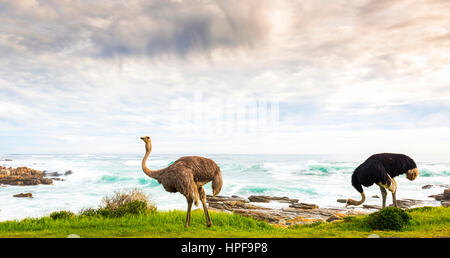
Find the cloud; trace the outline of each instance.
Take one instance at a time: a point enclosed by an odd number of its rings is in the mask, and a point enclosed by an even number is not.
[[[31,1],[11,1],[3,4],[2,8],[5,15],[2,19],[3,23],[0,27],[8,41],[13,43],[15,48],[36,53],[50,53],[68,51],[75,51],[80,54],[105,57],[146,55],[150,57],[169,55],[184,58],[194,53],[205,55],[215,49],[251,48],[263,43],[269,29],[267,22],[268,11],[273,4],[269,1],[248,1],[244,4],[235,0],[207,1],[202,0],[188,1],[168,1],[164,0],[142,1],[112,1],[80,2],[74,3],[70,1]]]
[[[217,152],[244,147],[247,152],[262,152],[261,138],[279,146],[270,149],[281,153],[286,145],[291,152],[304,141],[313,144],[315,137],[326,137],[331,149],[338,150],[343,140],[337,138],[354,133],[376,138],[385,131],[390,135],[387,139],[402,137],[401,131],[414,127],[419,132],[437,132],[427,146],[426,137],[420,141],[423,151],[434,150],[442,132],[449,128],[449,98],[450,22],[448,18],[449,2],[444,0],[396,1],[243,1],[224,0],[165,1],[44,1],[5,1],[0,4],[0,98],[0,152],[10,150],[10,139],[17,139],[16,152],[27,150],[26,142],[36,141],[35,149],[46,144],[45,150],[68,150],[65,144],[84,143],[77,146],[77,151],[89,150],[118,152],[136,150],[136,136],[151,134],[164,143],[161,152],[208,151]],[[231,127],[248,126],[253,119],[227,108],[230,102],[241,108],[252,107],[257,101],[279,103],[279,127],[272,131],[234,132]],[[235,123],[225,120],[226,115],[236,117]],[[221,127],[204,134],[215,125]],[[202,124],[196,123],[198,117],[203,117]],[[360,136],[353,144],[363,140],[365,136]],[[398,142],[408,142],[406,135]],[[321,141],[320,148],[325,148],[325,141]],[[177,120],[180,115],[190,119]]]

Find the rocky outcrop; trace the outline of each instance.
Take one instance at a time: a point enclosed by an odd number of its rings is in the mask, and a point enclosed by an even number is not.
[[[70,175],[74,173],[72,170],[69,170],[65,172],[64,175],[65,176],[66,176]]]
[[[64,181],[64,179],[58,177],[65,176],[67,176],[72,174],[75,173],[71,170],[69,170],[63,173],[59,173],[58,171],[49,172],[45,170],[43,172],[44,176],[52,179],[60,181]]]
[[[53,180],[60,181],[65,181],[59,176],[66,176],[70,175],[74,173],[73,171],[69,170],[63,173],[60,173],[56,171],[51,172],[45,171],[41,171],[33,169],[26,167],[21,167],[13,168],[11,167],[7,168],[0,165],[0,185],[32,185],[47,184],[45,185],[53,184]]]
[[[44,172],[25,167],[12,168],[10,167],[8,168],[0,166],[0,184],[11,185],[31,185],[48,184],[52,184],[53,180],[48,178],[44,178]]]
[[[21,193],[19,194],[13,195],[13,197],[21,197],[21,198],[25,197],[29,198],[33,198],[32,193]]]
[[[440,201],[442,206],[447,207],[449,207],[450,203],[450,189],[448,188],[447,190],[446,188],[442,194],[432,195],[428,196],[434,198],[436,199],[434,200]]]
[[[419,200],[411,199],[401,199],[397,200],[397,207],[399,208],[406,209],[419,206],[423,204],[423,201]],[[361,206],[365,209],[374,209],[379,210],[383,207],[380,205],[374,205],[364,204]],[[389,207],[393,206],[393,204],[390,204]]]
[[[298,203],[299,200],[285,197],[267,196],[254,195],[247,198],[236,196],[227,197],[225,196],[217,196],[213,197],[208,195],[207,198],[209,209],[219,211],[233,213],[255,218],[259,220],[263,220],[282,227],[299,224],[307,224],[317,222],[333,221],[342,219],[348,215],[362,214],[365,212],[344,209],[320,208],[316,204]],[[277,208],[270,208],[261,203],[278,203]]]
[[[411,199],[401,199],[397,200],[397,207],[399,208],[406,209],[419,206],[423,204],[423,201],[419,200]],[[393,206],[392,204],[388,206]]]
[[[253,195],[247,198],[234,195],[230,197],[226,196],[214,196],[207,195],[207,200],[210,210],[239,214],[245,216],[252,217],[259,220],[263,220],[282,227],[299,224],[307,224],[317,222],[331,222],[344,219],[347,215],[355,215],[366,214],[382,208],[378,205],[370,205],[366,204],[361,206],[368,211],[353,208],[355,207],[345,208],[320,208],[319,205],[300,202],[298,199],[291,199],[287,197],[268,196],[260,195]],[[401,199],[397,201],[397,206],[404,209],[423,205],[423,201],[411,199]],[[347,199],[338,199],[338,202],[345,203]],[[274,203],[278,204],[272,205]]]
[[[332,215],[325,221],[330,222],[338,220],[344,219],[347,215],[343,213],[337,213]]]
[[[289,207],[295,208],[308,209],[314,209],[318,208],[318,206],[314,204],[301,203],[295,204],[297,203],[289,205]]]
[[[443,188],[450,189],[450,185],[445,184],[441,184],[435,185],[428,184],[423,186],[422,185],[422,189],[429,189],[433,187],[441,187]]]
[[[378,209],[378,210],[382,208],[380,205],[375,205],[363,204],[363,205],[362,207],[366,209]]]
[[[43,172],[43,176],[48,177],[55,177],[62,176],[62,174],[60,174],[60,173],[56,171],[52,172],[49,172],[45,170]]]
[[[296,203],[300,200],[296,199],[291,199],[287,197],[276,197],[272,196],[256,195],[252,195],[248,197],[248,200],[252,202],[263,202],[268,203],[272,201],[277,201],[283,203]]]

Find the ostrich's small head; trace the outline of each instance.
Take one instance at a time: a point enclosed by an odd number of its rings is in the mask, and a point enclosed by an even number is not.
[[[363,202],[364,204],[365,198],[365,194],[362,192],[360,192],[361,196],[361,200],[359,201],[352,199],[351,198],[347,199],[346,203],[346,207],[349,207],[347,206],[352,205],[357,206],[362,204]]]
[[[414,169],[409,169],[406,174],[407,179],[409,179],[411,181],[416,180],[414,179],[418,176],[419,172],[417,168],[412,168]]]
[[[417,166],[414,160],[407,156],[406,157],[406,165],[405,167],[407,171],[406,174],[407,179],[411,180],[412,181],[418,176],[419,172],[417,168]]]
[[[356,205],[354,204],[358,202],[357,201],[350,198],[348,199],[347,199],[345,208],[346,207],[348,207],[350,205]]]
[[[144,137],[139,137],[146,143],[151,143],[151,140],[149,136],[142,136]]]

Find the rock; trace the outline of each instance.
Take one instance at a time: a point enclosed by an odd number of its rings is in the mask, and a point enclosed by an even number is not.
[[[420,200],[410,199],[400,199],[402,200],[397,200],[397,207],[403,209],[411,208],[412,207],[417,206],[423,203],[424,202]],[[390,207],[394,205],[392,204],[391,204]]]
[[[44,176],[47,177],[57,177],[63,175],[57,172],[58,171],[54,172],[48,172],[44,171]]]
[[[65,172],[64,175],[65,176],[67,176],[73,174],[73,171],[69,170]]]
[[[450,185],[442,184],[438,184],[440,185],[426,185],[422,186],[422,189],[429,189],[433,187],[440,187],[448,189],[450,189]]]
[[[367,212],[340,208],[319,208],[316,204],[296,203],[291,203],[288,208],[270,208],[252,204],[250,201],[245,198],[237,196],[215,196],[215,197],[208,195],[207,198],[209,210],[238,214],[244,216],[252,217],[259,220],[263,220],[279,227],[286,227],[299,224],[308,224],[316,222],[323,222],[341,219],[348,215],[354,215],[367,214]],[[285,197],[265,196],[257,200],[265,200],[282,203],[289,202],[294,202],[298,200],[292,199]],[[256,200],[253,197],[248,199]]]
[[[248,198],[250,202],[263,202],[267,203],[271,201],[271,200],[267,198],[269,196],[257,196],[251,195],[253,196],[249,196]]]
[[[42,178],[40,181],[41,184],[48,184],[49,185],[53,183],[53,180],[49,178]]]
[[[381,198],[377,195],[375,195],[370,198]]]
[[[250,202],[262,202],[267,203],[271,201],[276,201],[284,203],[296,203],[300,200],[296,199],[291,199],[287,197],[268,196],[260,195],[252,195],[248,197],[248,198]]]
[[[52,184],[53,181],[50,179],[43,178],[44,174],[42,171],[40,171],[25,167],[9,168],[4,167],[0,167],[0,184],[11,185],[29,185],[48,184]]]
[[[238,196],[234,195],[230,197],[224,196],[215,196],[207,195],[207,202],[215,202],[232,201],[237,201],[248,202],[250,201],[246,199]]]
[[[276,225],[283,227],[296,224],[306,224],[320,221],[324,222],[329,217],[335,213],[339,212],[343,212],[346,210],[339,209],[335,210],[331,209],[311,209],[318,206],[313,204],[305,204],[291,203],[302,208],[271,208],[255,205],[250,202],[245,198],[237,196],[228,197],[224,196],[207,196],[208,204],[210,209],[215,210],[229,212],[246,216],[252,217],[259,220],[263,220]],[[264,199],[270,201],[283,203],[284,202],[294,202],[298,200],[285,197],[263,196],[260,200]],[[253,197],[248,199],[256,200]]]
[[[12,196],[14,197],[24,197],[33,198],[32,193],[22,193],[18,194]]]
[[[450,207],[450,201],[446,200],[447,201],[441,201],[441,205],[444,207]]]
[[[450,189],[450,185],[446,184],[442,184],[432,185],[429,184],[422,186],[422,189],[429,189],[433,187],[441,187],[446,189]]]
[[[318,206],[314,204],[301,203],[297,204],[296,205],[295,203],[288,206],[292,208],[309,209],[314,209],[318,208]]]
[[[450,189],[445,189],[443,195],[444,198],[446,199],[450,199]]]
[[[270,223],[278,223],[282,218],[280,214],[276,213],[266,212],[259,210],[235,209],[237,210],[233,210],[233,213],[239,214],[245,216],[249,216],[254,218],[258,220],[262,220],[266,221]]]
[[[405,209],[420,205],[421,204],[424,202],[420,200],[410,199],[399,199],[401,200],[397,200],[397,207],[400,208]],[[375,205],[363,204],[363,208],[368,209],[378,209],[378,210],[382,208],[380,205]],[[393,206],[393,204],[390,204],[389,207]]]
[[[440,201],[444,199],[443,194],[439,194],[435,195],[430,195],[427,197],[433,198],[438,201]]]
[[[347,199],[337,199],[337,202],[342,203],[346,203],[347,201]]]
[[[253,209],[264,210],[268,210],[271,208],[259,207],[261,206],[252,205],[252,204],[240,201],[225,201],[221,202],[213,202],[209,203],[209,207],[226,210],[232,211],[236,209],[248,209],[246,210]]]
[[[347,215],[342,213],[337,213],[332,215],[325,221],[329,222],[336,221],[336,220],[340,220],[344,219]]]
[[[4,159],[4,161],[14,161],[11,159]]]
[[[368,209],[381,209],[382,207],[378,205],[373,205],[363,204],[363,208]]]
[[[438,201],[445,201],[450,200],[450,189],[444,189],[444,192],[442,194],[432,195],[428,196],[434,198]]]

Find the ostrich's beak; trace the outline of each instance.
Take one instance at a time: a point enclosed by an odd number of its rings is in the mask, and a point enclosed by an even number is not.
[[[141,140],[144,140],[144,137],[140,137]]]

